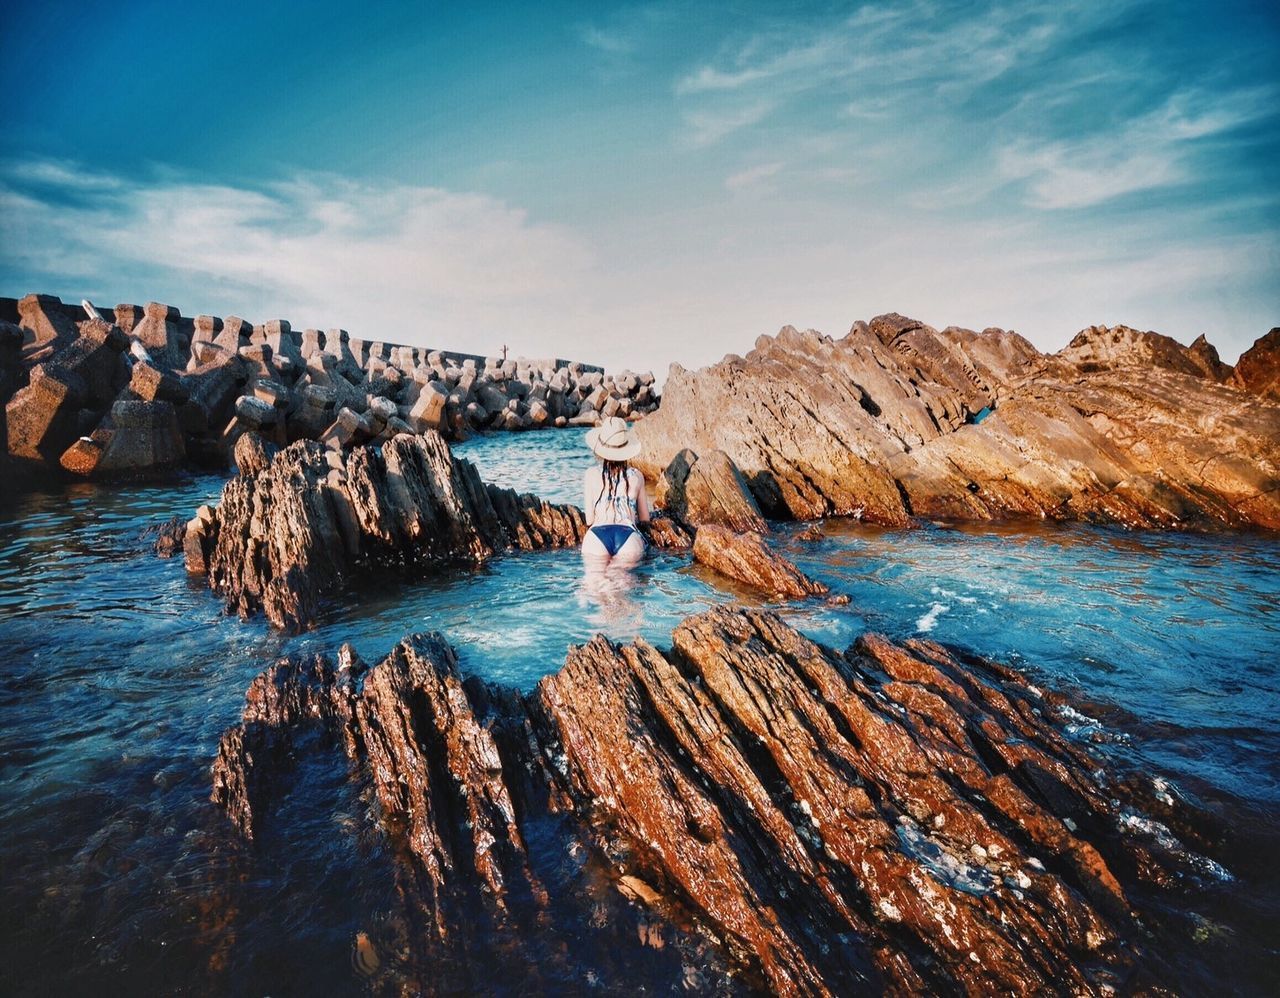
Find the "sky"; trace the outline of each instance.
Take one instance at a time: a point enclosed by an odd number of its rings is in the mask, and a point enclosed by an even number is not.
[[[1016,328],[1043,350],[1057,350],[1085,325],[1123,323],[1190,341],[1203,332],[1229,362],[1280,320],[1280,8],[1267,0],[954,3],[932,0],[869,3],[437,4],[78,2],[9,0],[0,12],[0,84],[0,295],[40,291],[99,303],[163,301],[194,313],[290,319],[296,328],[342,326],[357,336],[481,353],[554,355],[663,374],[671,361],[700,367],[788,324],[842,336],[854,321],[894,310],[936,326]]]

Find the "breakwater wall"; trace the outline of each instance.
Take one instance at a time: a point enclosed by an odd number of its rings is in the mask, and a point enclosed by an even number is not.
[[[75,476],[99,476],[188,463],[225,465],[241,435],[252,430],[281,445],[300,439],[318,439],[337,449],[385,440],[399,433],[437,430],[454,440],[476,430],[526,430],[552,426],[593,425],[605,416],[639,419],[658,406],[652,372],[607,374],[600,366],[564,359],[477,355],[353,336],[343,328],[295,330],[286,319],[255,324],[236,316],[184,315],[174,306],[156,302],[99,308],[87,302],[76,305],[51,295],[30,294],[22,298],[0,298],[0,396],[4,450],[14,462],[60,469]]]

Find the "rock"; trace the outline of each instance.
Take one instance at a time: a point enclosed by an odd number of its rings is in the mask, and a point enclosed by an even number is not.
[[[283,412],[288,408],[290,399],[289,390],[286,386],[278,382],[267,379],[258,379],[252,384],[253,397],[262,401],[279,411]]]
[[[244,476],[255,475],[264,470],[269,466],[275,448],[268,448],[260,434],[255,432],[246,432],[239,437],[234,446],[234,461],[240,475]]]
[[[1219,383],[1227,383],[1233,372],[1232,366],[1222,362],[1216,349],[1202,333],[1193,342],[1188,349],[1188,354],[1191,359],[1201,370],[1205,377]]]
[[[186,456],[185,442],[179,427],[176,411],[172,403],[165,401],[121,400],[113,404],[110,414],[111,429],[95,469],[97,474],[116,474],[164,468],[179,464]]]
[[[133,366],[130,379],[130,389],[140,398],[147,401],[159,400],[180,403],[186,402],[190,396],[188,390],[178,376],[158,369],[154,364],[146,361],[138,361]]]
[[[673,364],[661,407],[635,427],[644,448],[635,463],[655,478],[681,450],[723,450],[740,469],[764,514],[806,520],[841,514],[893,526],[908,526],[916,516],[983,520],[1012,515],[1116,522],[1136,527],[1245,526],[1280,527],[1280,496],[1273,469],[1280,466],[1280,406],[1214,383],[1185,348],[1165,338],[1123,330],[1086,329],[1062,354],[1045,358],[1014,333],[949,329],[942,333],[894,314],[856,325],[842,341],[786,327],[777,337],[761,337],[752,353],[693,373]]]
[[[186,525],[179,517],[175,516],[170,519],[144,532],[144,536],[150,533],[155,535],[155,541],[153,547],[154,553],[161,558],[170,558],[182,550],[186,531]]]
[[[689,551],[693,544],[693,536],[690,531],[674,520],[666,516],[654,516],[646,523],[640,524],[639,528],[650,545],[662,550]]]
[[[1122,815],[1159,813],[1171,840],[1213,841],[1200,830],[1211,820],[1180,800],[1170,807],[1073,743],[1048,719],[1044,695],[1012,671],[916,639],[901,645],[868,633],[843,653],[812,643],[771,613],[720,607],[679,624],[666,653],[642,641],[619,647],[600,637],[570,650],[563,668],[527,695],[463,678],[442,635],[409,636],[371,669],[346,645],[335,662],[323,657],[281,659],[250,684],[241,723],[223,735],[213,769],[213,799],[246,837],[260,838],[272,822],[296,762],[338,748],[332,779],[349,778],[379,804],[365,812],[387,835],[413,943],[405,951],[404,991],[490,992],[511,973],[504,961],[537,975],[529,940],[568,956],[582,925],[626,924],[624,904],[641,904],[650,919],[684,926],[733,967],[738,989],[787,995],[908,994],[1158,993],[1177,990],[1177,970],[1153,952],[1152,932],[1166,931],[1161,912],[1186,902],[1184,881],[1203,858],[1122,832]],[[645,940],[620,931],[617,957]]]
[[[17,391],[6,405],[6,423],[9,454],[31,460],[56,461],[80,433],[80,412],[86,408],[100,414],[109,406],[129,377],[122,355],[128,341],[119,329],[100,320],[85,321],[78,336],[29,372],[28,385]]]
[[[179,342],[180,333],[179,329],[180,313],[177,308],[156,302],[150,302],[144,307],[143,318],[131,330],[130,335],[144,346],[151,360],[159,369],[166,371],[183,368],[186,358]]]
[[[51,295],[28,294],[17,302],[18,323],[24,334],[22,351],[24,363],[31,365],[45,361],[75,341],[79,334],[74,322],[66,310],[60,298]]]
[[[235,408],[236,418],[245,426],[250,429],[258,429],[275,423],[277,419],[277,409],[272,403],[254,395],[246,395],[239,398],[236,403]]]
[[[809,578],[788,560],[770,549],[761,533],[738,533],[728,528],[714,524],[706,524],[698,528],[693,545],[693,555],[696,560],[723,575],[780,598],[797,599],[826,594],[829,590],[825,585]]]
[[[1081,331],[1056,356],[1084,373],[1101,370],[1131,367],[1146,368],[1157,367],[1199,377],[1208,376],[1203,362],[1187,348],[1172,338],[1153,332],[1141,332],[1121,324],[1115,327],[1093,326]]]
[[[1244,390],[1272,401],[1280,401],[1280,327],[1276,327],[1258,339],[1238,360],[1230,379],[1231,384]]]
[[[264,466],[255,448],[248,469],[226,484],[212,524],[205,531],[207,546],[202,554],[211,588],[242,614],[262,609],[275,626],[298,630],[314,622],[320,599],[338,589],[352,574],[384,568],[423,576],[451,564],[479,564],[502,550],[576,546],[586,529],[580,511],[483,484],[471,463],[454,458],[441,435],[431,430],[419,436],[398,435],[377,449],[357,447],[345,457],[342,482],[333,483],[324,446],[306,441],[291,444]],[[338,420],[350,420],[355,414],[343,409]]]
[[[664,470],[655,493],[655,502],[671,516],[696,528],[706,524],[719,524],[737,532],[767,533],[769,528],[737,467],[723,451],[709,451],[702,458],[687,449],[680,452]]]

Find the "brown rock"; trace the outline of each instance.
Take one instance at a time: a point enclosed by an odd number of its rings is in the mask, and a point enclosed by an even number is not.
[[[696,528],[706,524],[718,524],[737,532],[767,533],[769,528],[740,471],[723,451],[710,451],[700,457],[687,449],[676,455],[660,477],[654,500],[671,516]]]
[[[728,528],[713,524],[698,527],[693,546],[693,557],[699,562],[728,577],[778,597],[796,599],[825,594],[829,591],[825,585],[806,576],[795,565],[769,548],[763,536],[757,533],[736,533]]]
[[[1238,360],[1230,380],[1231,384],[1244,390],[1274,401],[1280,401],[1280,327],[1276,327],[1258,339]]]
[[[1014,333],[949,329],[941,333],[893,314],[854,327],[843,341],[786,328],[775,338],[761,337],[752,353],[691,374],[673,364],[661,408],[636,427],[644,448],[637,463],[654,477],[683,449],[722,449],[742,472],[761,509],[768,515],[813,519],[836,513],[892,525],[909,525],[913,516],[983,519],[1012,515],[1100,520],[1144,527],[1280,525],[1280,494],[1273,469],[1280,466],[1280,407],[1223,387],[1207,377],[1199,356],[1165,337],[1124,329],[1086,329],[1062,354],[1043,358]],[[995,411],[975,424],[980,407]]]
[[[226,485],[212,524],[204,532],[206,547],[202,561],[207,564],[210,587],[244,615],[261,608],[275,626],[294,629],[308,626],[315,618],[320,598],[337,590],[352,573],[384,568],[424,575],[450,564],[478,564],[500,551],[577,545],[586,527],[576,507],[552,505],[527,495],[482,484],[472,464],[455,458],[438,432],[396,436],[378,449],[356,447],[345,459],[340,480],[334,481],[324,446],[307,441],[291,444],[264,466],[256,448],[246,452],[246,468]]]
[[[1094,326],[1086,328],[1076,335],[1069,344],[1054,356],[1084,372],[1132,367],[1143,368],[1157,367],[1194,376],[1208,376],[1202,361],[1187,348],[1173,338],[1154,332],[1142,332],[1120,324],[1115,327]]]
[[[619,898],[641,906],[653,923],[676,922],[713,945],[746,989],[783,995],[1104,993],[1177,991],[1176,973],[1151,952],[1166,906],[1186,904],[1183,879],[1202,858],[1122,833],[1122,815],[1158,812],[1171,837],[1190,838],[1208,819],[1180,801],[1168,807],[1071,743],[1047,718],[1048,697],[1008,670],[975,659],[963,663],[936,643],[865,636],[843,654],[813,643],[769,613],[721,608],[689,618],[676,629],[667,654],[642,641],[618,647],[600,637],[570,651],[564,666],[528,696],[461,678],[453,652],[439,634],[411,636],[371,670],[345,645],[335,664],[322,657],[280,660],[249,686],[242,723],[224,734],[214,766],[213,797],[246,836],[257,837],[272,819],[283,778],[300,755],[337,744],[353,779],[379,801],[369,813],[390,839],[405,914],[415,929],[404,953],[408,991],[488,992],[511,960],[536,975],[528,941],[580,937],[583,909],[593,911],[592,925],[626,924]],[[648,931],[627,930],[614,943],[619,960],[650,942]],[[597,861],[574,875],[563,862],[585,844]],[[548,945],[571,961],[575,946]]]

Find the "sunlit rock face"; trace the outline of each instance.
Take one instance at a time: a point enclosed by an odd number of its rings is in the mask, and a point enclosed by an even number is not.
[[[214,797],[246,837],[268,825],[300,754],[336,751],[345,773],[377,798],[376,819],[394,844],[406,929],[397,985],[428,992],[487,986],[502,970],[583,921],[620,919],[618,903],[639,907],[664,928],[616,944],[639,949],[674,931],[686,948],[698,940],[748,987],[782,994],[1095,992],[1174,985],[1160,960],[1149,955],[1143,905],[1175,899],[1181,877],[1215,867],[1199,850],[1213,847],[1204,816],[1116,777],[1046,720],[1059,700],[1001,668],[917,639],[900,645],[868,633],[842,654],[808,640],[768,612],[721,608],[689,618],[673,632],[670,650],[598,639],[571,649],[564,667],[527,695],[464,678],[441,635],[413,635],[370,669],[347,647],[339,658],[286,659],[269,668],[249,688],[243,723],[225,734],[214,769]],[[568,880],[552,858],[586,848],[595,861]],[[1165,834],[1152,839],[1124,834],[1133,821],[1159,822]],[[573,962],[572,947],[550,947],[560,961]]]
[[[245,615],[262,611],[275,626],[296,631],[314,623],[322,601],[358,575],[368,578],[379,571],[409,573],[420,578],[449,565],[479,564],[503,550],[575,546],[586,531],[581,512],[575,506],[553,504],[483,483],[471,463],[454,457],[441,435],[431,430],[424,434],[400,434],[380,447],[358,447],[345,454],[311,441],[297,441],[270,457],[257,436],[245,437],[235,448],[240,473],[227,482],[217,507],[202,507],[188,524],[184,541],[188,571],[208,578],[209,586],[233,609]]]
[[[1018,334],[991,328],[980,333],[951,327],[938,331],[897,314],[856,324],[842,340],[785,327],[776,337],[761,336],[752,352],[692,373],[674,365],[665,387],[663,407],[636,428],[645,447],[638,462],[656,478],[681,451],[722,451],[738,466],[761,508],[769,515],[806,519],[845,514],[892,526],[906,525],[915,516],[985,519],[1014,515],[1115,522],[1144,527],[1280,525],[1280,403],[1266,396],[1264,370],[1268,353],[1263,340],[1241,361],[1247,375],[1225,368],[1207,343],[1188,348],[1155,333],[1091,326],[1056,355],[1042,355]]]

